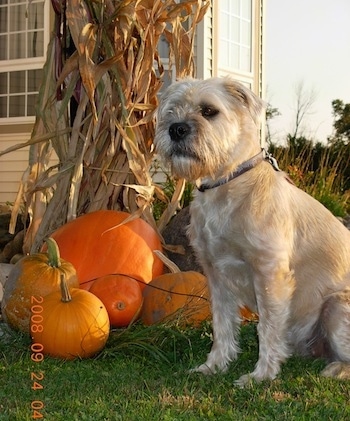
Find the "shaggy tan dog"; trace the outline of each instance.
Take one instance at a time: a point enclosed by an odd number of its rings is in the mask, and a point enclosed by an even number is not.
[[[280,370],[281,363],[293,353],[327,358],[330,363],[323,371],[322,375],[343,378],[350,378],[350,232],[322,205],[290,182],[286,174],[274,167],[274,160],[260,148],[258,132],[259,120],[263,107],[262,101],[243,85],[225,77],[203,80],[188,79],[173,84],[164,93],[158,109],[155,142],[157,152],[170,164],[173,175],[197,182],[198,190],[191,205],[190,239],[207,276],[210,290],[213,319],[214,342],[206,362],[193,370],[207,374],[226,370],[230,362],[238,357],[239,350],[240,307],[246,306],[259,313],[259,358],[254,370],[240,378],[237,383],[242,386],[252,379],[258,381],[275,378]]]

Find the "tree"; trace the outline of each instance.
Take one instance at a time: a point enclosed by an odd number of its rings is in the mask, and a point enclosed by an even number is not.
[[[333,114],[334,120],[333,124],[334,134],[328,138],[328,143],[333,152],[333,156],[337,158],[340,162],[339,169],[344,180],[343,185],[343,191],[350,191],[350,104],[338,99],[332,101]]]
[[[339,142],[347,144],[350,140],[350,103],[346,104],[341,100],[337,99],[332,101],[333,115],[334,119],[333,126],[335,131],[334,135],[330,138],[331,142]]]
[[[270,120],[280,115],[281,115],[278,109],[273,107],[272,107],[270,103],[268,103],[266,110],[265,116],[266,120],[266,140],[267,144],[271,144],[272,142],[272,137],[270,124]]]
[[[301,136],[303,136],[303,131],[302,126],[307,116],[312,113],[312,108],[315,102],[317,95],[314,89],[306,90],[303,80],[297,83],[295,90],[295,100],[296,98],[295,108],[294,127],[292,132],[290,135],[290,140],[296,139]]]

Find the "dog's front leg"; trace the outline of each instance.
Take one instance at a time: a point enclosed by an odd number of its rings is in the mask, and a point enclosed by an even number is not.
[[[295,286],[295,280],[291,271],[279,269],[272,273],[270,279],[260,279],[255,286],[259,317],[258,331],[259,341],[259,358],[257,363],[253,372],[242,376],[235,384],[243,386],[252,380],[259,381],[266,380],[275,378],[279,372],[281,363],[287,359],[290,354],[289,344],[287,338],[287,331],[290,312],[291,300]]]
[[[238,338],[241,319],[238,304],[236,303],[234,294],[224,286],[226,283],[224,279],[218,279],[218,275],[214,278],[207,275],[209,285],[211,294],[211,300],[212,322],[214,341],[210,352],[205,363],[192,370],[192,372],[199,372],[205,374],[213,374],[217,372],[225,372],[229,364],[232,360],[236,359],[239,352]]]

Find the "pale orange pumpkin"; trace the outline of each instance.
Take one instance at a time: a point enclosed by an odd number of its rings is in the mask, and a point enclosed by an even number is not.
[[[29,332],[31,313],[32,297],[44,297],[54,291],[60,291],[60,275],[64,274],[67,282],[70,287],[79,287],[79,284],[74,266],[69,262],[60,258],[59,250],[55,241],[51,238],[47,239],[48,253],[38,253],[26,256],[19,260],[12,268],[5,286],[3,299],[1,305],[2,314],[5,321],[13,328],[28,334]]]
[[[31,332],[33,343],[38,344],[37,347],[43,348],[41,352],[50,356],[63,359],[88,358],[93,356],[103,349],[107,341],[110,330],[110,325],[107,311],[100,299],[89,292],[78,288],[74,288],[69,291],[67,284],[62,275],[61,282],[61,291],[52,293],[43,298],[43,302],[36,307],[42,306],[42,311],[37,315],[35,324],[32,319],[31,328]],[[41,316],[39,324],[38,316]]]
[[[198,325],[203,321],[210,318],[210,309],[206,277],[199,272],[189,271],[164,274],[154,279],[144,288],[143,293],[144,300],[141,313],[141,319],[144,324],[149,325],[170,320],[176,320],[182,325]]]
[[[177,271],[161,275],[150,282],[143,291],[144,300],[141,312],[141,319],[144,324],[150,325],[168,320],[178,320],[181,325],[186,324],[197,325],[211,317],[209,294],[208,290],[206,277],[199,273],[193,271],[183,272]],[[240,313],[243,323],[258,321],[258,315],[246,307],[240,308]]]
[[[133,219],[128,222],[123,222],[132,215],[124,212],[109,210],[100,210],[83,215],[57,229],[52,235],[60,247],[61,256],[75,266],[80,283],[84,285],[99,277],[115,273],[127,275],[147,283],[157,276],[163,273],[163,262],[155,255],[154,250],[162,251],[161,240],[154,229],[146,222],[139,218]]]

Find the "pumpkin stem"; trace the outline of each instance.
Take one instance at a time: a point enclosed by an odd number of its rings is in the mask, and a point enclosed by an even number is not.
[[[60,282],[61,296],[61,301],[65,303],[72,301],[72,298],[66,281],[65,276],[62,272],[60,275]]]
[[[48,249],[48,264],[49,266],[57,268],[61,266],[60,255],[59,248],[57,242],[51,237],[46,240],[46,242]]]

